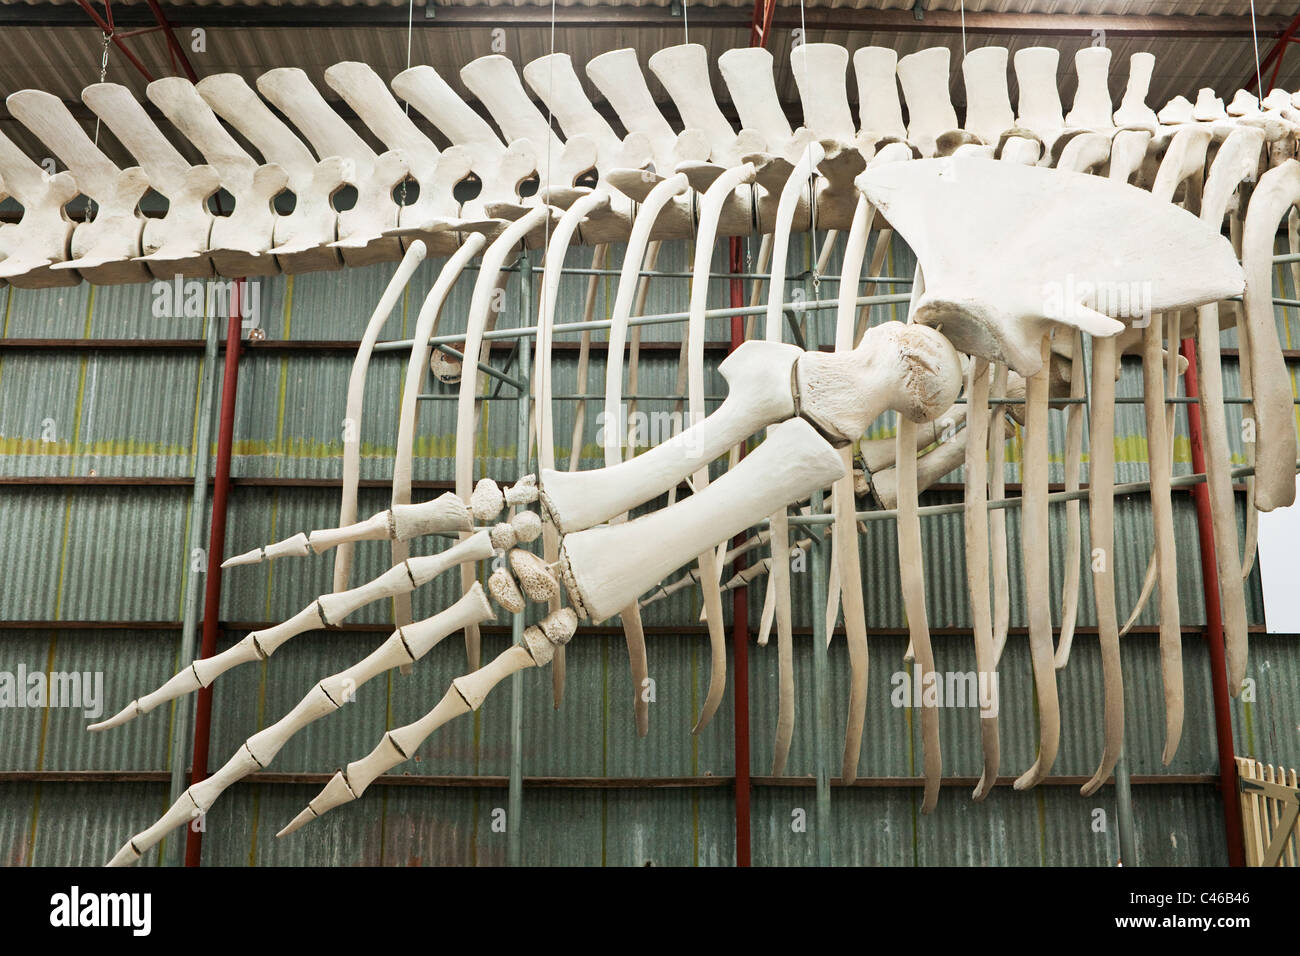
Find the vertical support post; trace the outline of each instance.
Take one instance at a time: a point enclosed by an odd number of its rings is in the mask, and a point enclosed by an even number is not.
[[[244,279],[235,279],[232,288],[230,315],[228,320],[218,436],[218,451],[214,477],[207,571],[205,589],[201,658],[215,655],[219,623],[222,572],[220,559],[225,550],[225,533],[233,440],[233,431],[238,379],[238,365],[241,347],[241,301]],[[191,784],[196,784],[207,778],[211,720],[212,688],[200,689],[197,696],[191,779]],[[200,866],[203,831],[187,828],[185,866]]]
[[[1126,747],[1122,747],[1114,768],[1116,795],[1118,838],[1121,864],[1125,866],[1138,866],[1132,804],[1132,794]]]
[[[1218,763],[1228,857],[1231,866],[1245,866],[1244,845],[1231,716],[1215,545],[1207,484],[1202,482],[1191,487],[1196,513],[1206,617],[1205,639],[1210,660]],[[1189,408],[1188,421],[1193,471],[1204,475],[1206,468],[1201,417]],[[1189,364],[1183,376],[1185,394],[1190,398],[1199,398],[1196,352],[1192,339],[1184,339],[1179,350]]]
[[[737,867],[749,867],[751,863],[751,766],[747,643],[749,635],[748,614],[748,589],[736,588],[732,593],[733,706],[734,716],[735,814],[736,861]],[[731,319],[729,351],[734,351],[744,340],[744,317],[734,314]],[[739,237],[730,238],[730,271],[735,274],[745,271]],[[734,277],[730,282],[730,303],[733,308],[741,308],[745,305],[743,280]],[[742,555],[733,561],[733,573],[739,573],[747,565]],[[743,534],[733,539],[733,547],[739,547],[745,539]],[[745,449],[742,442],[738,456],[743,457]]]
[[[817,866],[832,865],[831,838],[831,822],[830,765],[828,757],[829,731],[831,724],[829,705],[828,644],[825,609],[828,601],[828,551],[827,536],[821,528],[813,528],[811,536],[810,555],[813,676],[815,769],[816,779],[816,820],[814,836]],[[817,351],[820,347],[818,313],[808,313],[805,328],[806,350]],[[819,490],[810,497],[810,514],[819,515],[825,513],[823,492]],[[815,222],[813,230],[809,232],[806,241],[815,250]]]
[[[517,671],[510,677],[511,697],[510,751],[507,816],[507,865],[514,867],[522,864],[521,816],[522,812],[522,772],[523,672]],[[527,335],[518,339],[519,375],[520,384],[517,388],[517,448],[516,452],[517,478],[523,478],[530,469],[529,448],[531,341]],[[531,314],[532,270],[528,252],[523,251],[520,260],[520,325],[527,326]],[[522,644],[526,611],[512,615],[512,644]]]
[[[189,532],[184,558],[187,564],[179,660],[188,661],[195,658],[198,632],[198,606],[201,580],[212,554],[205,555],[200,567],[195,568],[195,557],[202,547],[211,441],[212,410],[217,378],[216,369],[220,320],[209,315],[207,322],[206,341],[201,373],[200,404],[197,414],[193,472],[194,482],[189,519]],[[174,804],[186,786],[186,743],[190,736],[194,707],[194,699],[187,695],[175,701],[170,750],[172,760],[169,805]],[[171,865],[181,865],[184,861],[181,839],[169,837],[165,856]]]

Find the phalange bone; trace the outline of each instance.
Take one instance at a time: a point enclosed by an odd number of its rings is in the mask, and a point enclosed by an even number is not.
[[[485,477],[477,481],[470,499],[470,509],[475,519],[481,523],[486,523],[491,521],[499,515],[505,506],[505,498],[496,482],[489,478]]]
[[[341,708],[363,684],[387,670],[414,662],[425,655],[445,637],[469,623],[489,620],[494,616],[481,588],[477,585],[451,607],[432,617],[396,631],[370,655],[345,670],[321,680],[281,719],[248,738],[217,773],[190,787],[179,797],[175,806],[205,812],[229,786],[256,770],[265,769],[293,735],[315,721]],[[128,845],[139,851],[147,850],[186,817],[170,810],[155,826],[131,839]]]
[[[542,519],[536,512],[528,511],[519,511],[511,519],[510,524],[519,542],[529,543],[535,540],[542,532]]]
[[[844,472],[838,455],[807,422],[794,418],[775,427],[766,442],[703,491],[660,511],[620,524],[593,528],[565,536],[562,544],[560,571],[577,614],[595,623],[610,617],[681,565],[785,505],[831,483]],[[650,556],[634,542],[655,540],[660,544]]]
[[[972,50],[961,60],[967,103],[963,128],[976,135],[986,144],[996,144],[1002,132],[1015,125],[1014,115],[1010,102],[1007,77],[1008,50],[1004,47],[990,46]]]
[[[532,552],[517,548],[509,552],[508,558],[510,567],[526,595],[532,600],[538,602],[548,602],[559,594],[559,582],[542,558]]]
[[[492,598],[506,610],[512,613],[521,613],[526,607],[524,597],[510,572],[503,566],[493,571],[488,580],[488,588]]]
[[[1098,177],[983,160],[952,158],[894,164],[867,170],[858,181],[915,250],[928,278],[927,294],[918,307],[916,322],[941,327],[956,349],[1007,363],[1023,375],[1037,371],[1039,360],[1032,341],[1057,322],[1096,335],[1114,335],[1123,329],[1123,324],[1085,304],[1095,290],[1149,282],[1150,311],[1164,311],[1237,295],[1242,283],[1241,271],[1227,241],[1185,211],[1134,188],[1127,188]],[[1016,250],[1026,233],[1007,224],[1060,222],[1059,242]],[[1065,289],[1063,276],[1088,275],[1093,287]],[[963,228],[935,230],[926,225],[938,217],[963,223]],[[997,257],[971,256],[971,248],[997,248]],[[1043,313],[1056,310],[1051,291],[1058,288],[1059,315],[1048,319]],[[1115,221],[1134,223],[1133,228],[1115,230]],[[1126,306],[1098,301],[1119,312]]]
[[[922,156],[933,156],[935,149],[935,141],[942,132],[958,128],[959,124],[949,96],[949,70],[950,52],[947,47],[932,47],[904,56],[898,60],[897,73],[910,112],[906,139],[921,151]]]
[[[450,720],[476,709],[494,686],[510,674],[536,665],[525,646],[512,646],[484,667],[465,677],[457,678],[436,707],[418,721],[386,733],[376,748],[366,757],[351,763],[343,770],[339,771],[299,815],[276,835],[282,838],[334,808],[359,798],[376,778],[414,755],[427,737]]]
[[[534,503],[538,500],[538,492],[536,480],[536,476],[529,474],[504,490],[504,494],[506,506],[516,508]]]

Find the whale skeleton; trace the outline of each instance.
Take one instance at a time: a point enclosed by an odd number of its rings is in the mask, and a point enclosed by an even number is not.
[[[1050,772],[1060,742],[1055,670],[1067,663],[1078,607],[1083,539],[1078,501],[1066,506],[1068,549],[1056,648],[1048,600],[1047,419],[1052,402],[1066,399],[1066,488],[1080,490],[1084,400],[1090,422],[1089,533],[1105,697],[1103,756],[1086,794],[1108,779],[1124,735],[1113,533],[1115,383],[1123,353],[1142,357],[1155,541],[1148,591],[1158,592],[1168,763],[1180,737],[1183,701],[1170,484],[1172,416],[1165,399],[1181,369],[1176,340],[1196,338],[1231,693],[1239,692],[1247,661],[1243,578],[1253,559],[1252,522],[1241,554],[1233,510],[1217,333],[1236,322],[1248,412],[1257,422],[1250,510],[1290,505],[1297,455],[1291,390],[1273,319],[1271,269],[1278,223],[1287,219],[1290,247],[1300,246],[1300,94],[1177,97],[1158,112],[1145,103],[1155,58],[1135,53],[1120,106],[1109,99],[1110,50],[1089,47],[1076,53],[1077,93],[1068,113],[1057,91],[1058,50],[981,48],[963,58],[964,126],[949,96],[950,53],[804,43],[790,54],[803,125],[780,109],[769,52],[733,49],[716,64],[741,122],[736,129],[714,100],[706,50],[691,43],[658,51],[647,62],[683,119],[677,131],[657,108],[634,50],[603,53],[584,68],[623,126],[622,136],[588,99],[570,57],[556,53],[517,68],[501,55],[474,60],[459,73],[491,124],[429,66],[413,66],[386,84],[365,63],[337,63],[324,79],[385,148],[376,154],[298,69],[270,70],[252,86],[236,75],[154,81],[146,95],[206,161],[192,167],[123,87],[96,83],[82,97],[140,166],[119,170],[51,95],[25,89],[8,97],[9,110],[68,168],[50,174],[0,137],[0,191],[23,205],[21,221],[0,226],[0,278],[22,288],[194,275],[272,275],[402,260],[367,327],[348,388],[347,413],[359,430],[366,365],[389,312],[427,255],[447,257],[419,313],[403,392],[390,509],[356,520],[356,454],[347,455],[339,523],[226,560],[228,567],[335,550],[334,591],[213,658],[200,659],[92,730],[119,726],[374,600],[395,599],[397,631],[372,656],[319,684],[283,719],[249,740],[217,774],[190,788],[155,825],[128,840],[111,862],[131,863],[242,776],[266,766],[292,733],[339,707],[348,688],[392,667],[409,667],[447,635],[464,631],[470,670],[422,720],[387,733],[371,755],[347,765],[283,832],[354,799],[449,719],[479,708],[498,681],[523,668],[553,664],[557,705],[563,690],[563,649],[582,623],[620,616],[628,640],[639,734],[649,726],[640,691],[648,669],[639,612],[648,595],[700,584],[711,646],[710,684],[696,731],[716,712],[726,680],[720,593],[770,575],[761,635],[776,626],[780,677],[774,774],[783,770],[794,723],[788,508],[831,489],[831,624],[843,613],[852,673],[842,778],[855,777],[866,705],[867,643],[857,504],[864,493],[896,512],[901,579],[915,664],[924,683],[936,671],[926,616],[918,492],[963,465],[967,583],[978,670],[995,671],[1009,626],[1008,545],[1002,499],[1007,428],[1025,429],[1022,553],[1039,729],[1038,758],[1015,786],[1032,787]],[[627,243],[612,311],[604,400],[606,422],[619,422],[624,390],[636,395],[639,314],[661,242],[695,239],[691,301],[681,355],[689,428],[629,458],[621,428],[606,427],[603,468],[559,470],[554,459],[551,363],[558,288],[570,246]],[[536,328],[537,472],[506,488],[474,473],[480,374],[508,270],[521,247],[545,249]],[[445,299],[477,257],[457,398],[455,492],[412,504],[410,482],[418,394]],[[704,415],[706,295],[716,239],[761,234],[758,270],[769,274],[764,323],[719,366],[729,395]],[[825,233],[817,274],[844,236],[833,352],[784,344],[786,261],[793,231]],[[918,255],[906,323],[869,324],[861,271],[878,276],[896,232]],[[517,614],[533,601],[548,607],[520,644],[480,667],[478,629],[500,607]],[[441,614],[413,623],[409,593],[449,571],[459,571],[464,596]],[[922,701],[926,812],[936,804],[942,769],[936,708]],[[359,587],[349,581],[354,542],[390,540],[393,568]],[[999,775],[997,712],[980,715],[984,770],[974,798],[985,798]],[[438,555],[410,558],[409,541],[432,533],[456,539]],[[143,217],[139,199],[152,187],[170,202],[162,220]],[[898,419],[894,438],[865,440],[867,428],[890,409]],[[404,100],[451,144],[440,151],[399,102]],[[726,562],[760,548],[769,555],[724,580]],[[221,188],[235,198],[233,213],[213,215],[208,200]],[[84,193],[95,213],[75,222],[64,208]],[[633,519],[628,513],[667,493],[669,505]],[[500,557],[484,591],[477,567]],[[857,122],[847,94],[851,66],[858,94]],[[334,208],[345,186],[357,193],[350,209]],[[292,213],[274,208],[279,193],[293,193]],[[1022,94],[1011,104],[1009,65]]]

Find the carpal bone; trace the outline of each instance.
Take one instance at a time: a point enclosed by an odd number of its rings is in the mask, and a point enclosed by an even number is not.
[[[496,482],[486,477],[479,480],[475,486],[470,499],[470,509],[474,517],[478,522],[486,524],[496,518],[501,512],[505,505],[505,498]]]
[[[515,530],[509,522],[502,522],[492,526],[489,532],[493,547],[499,551],[507,551],[512,548],[519,542]]]
[[[538,490],[535,475],[529,475],[504,490],[505,503],[509,507],[516,508],[534,503],[538,500]]]
[[[683,564],[776,510],[829,484],[844,473],[839,456],[807,422],[796,419],[773,428],[766,442],[703,491],[660,511],[620,524],[600,527],[566,535],[561,546],[561,575],[570,598],[580,617],[596,623],[613,615]],[[658,541],[658,548],[649,558],[636,542]]]
[[[510,524],[519,542],[529,543],[535,540],[541,535],[543,528],[541,517],[535,512],[531,511],[519,511],[511,518]]]
[[[489,576],[488,585],[488,590],[494,600],[510,613],[520,613],[527,607],[524,597],[510,571],[503,567],[499,567]]]
[[[557,648],[566,645],[575,634],[579,619],[572,609],[567,607],[548,615],[538,624],[525,629],[523,636],[524,644],[537,666],[541,667],[551,663]]]
[[[531,600],[542,603],[549,602],[559,594],[559,582],[544,560],[531,552],[517,548],[509,552],[508,557],[511,571],[518,580],[524,592]]]

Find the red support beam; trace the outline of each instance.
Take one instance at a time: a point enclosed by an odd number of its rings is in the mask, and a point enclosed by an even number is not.
[[[179,62],[190,82],[197,82],[198,77],[183,48],[175,38],[172,27],[166,15],[157,0],[147,0],[148,5],[163,32],[165,39],[174,62]]]
[[[130,50],[120,37],[115,34],[115,29],[112,23],[111,3],[106,0],[105,7],[106,19],[102,17],[92,8],[87,0],[76,0],[77,4],[83,9],[99,28],[119,49],[127,59],[145,78],[147,82],[152,82],[154,78],[145,66]]]
[[[236,279],[232,293],[228,322],[218,435],[218,450],[213,483],[212,509],[200,657],[207,658],[215,655],[218,635],[222,578],[221,557],[225,551],[225,536],[236,401],[242,325],[240,304],[244,280]],[[209,686],[198,691],[195,716],[191,784],[196,784],[207,778],[212,708],[212,690]],[[185,862],[186,867],[201,865],[202,831],[191,827],[187,831]]]
[[[1196,511],[1206,618],[1205,636],[1211,667],[1214,720],[1219,763],[1219,784],[1221,793],[1229,863],[1235,867],[1245,866],[1243,834],[1226,668],[1224,638],[1214,537],[1207,484],[1201,483],[1193,487],[1192,492]],[[1193,469],[1195,473],[1206,473],[1201,416],[1189,406],[1188,420]],[[1183,376],[1185,392],[1188,397],[1199,397],[1196,353],[1192,339],[1183,339],[1180,351],[1189,364]],[[1209,414],[1221,414],[1220,410],[1204,409]]]

